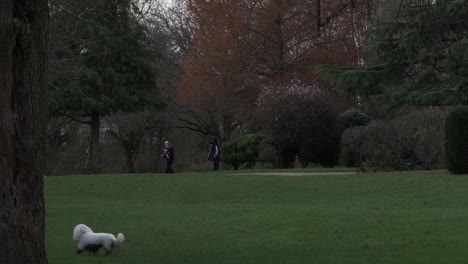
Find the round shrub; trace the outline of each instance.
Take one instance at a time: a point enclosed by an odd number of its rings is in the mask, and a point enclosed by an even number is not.
[[[246,164],[246,167],[252,167],[255,165],[260,149],[260,145],[264,137],[263,135],[259,134],[251,134],[243,137],[237,140],[227,142],[223,144],[222,161],[232,166],[233,169],[237,170],[242,164]]]
[[[468,107],[463,107],[450,113],[446,121],[445,131],[446,153],[446,159],[448,170],[455,174],[468,173]]]

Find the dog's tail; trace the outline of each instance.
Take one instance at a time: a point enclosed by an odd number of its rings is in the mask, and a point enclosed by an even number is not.
[[[114,242],[114,247],[118,249],[119,248],[121,247],[123,243],[125,238],[123,234],[121,233],[120,232],[117,236],[116,240]]]

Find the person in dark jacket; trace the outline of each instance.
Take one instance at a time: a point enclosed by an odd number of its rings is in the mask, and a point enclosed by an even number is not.
[[[174,161],[174,150],[172,146],[169,142],[170,141],[165,141],[163,153],[161,156],[162,158],[166,159],[166,164],[167,164],[165,173],[174,173],[173,168],[172,170],[172,165]]]
[[[217,139],[215,137],[210,143],[210,150],[208,156],[208,160],[214,161],[213,162],[213,171],[217,171],[219,167],[219,165],[221,150]]]

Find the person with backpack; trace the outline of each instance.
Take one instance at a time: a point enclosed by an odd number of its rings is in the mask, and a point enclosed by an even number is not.
[[[214,138],[210,143],[210,150],[208,156],[208,160],[213,161],[213,171],[217,171],[219,167],[219,164],[221,151],[217,138]]]

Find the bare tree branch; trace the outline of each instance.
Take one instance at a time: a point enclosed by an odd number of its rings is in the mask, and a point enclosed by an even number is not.
[[[59,111],[56,112],[59,113],[59,114],[67,117],[79,123],[86,124],[90,125],[91,124],[91,120],[87,121],[83,120],[81,120],[78,118],[72,115],[65,112]]]

